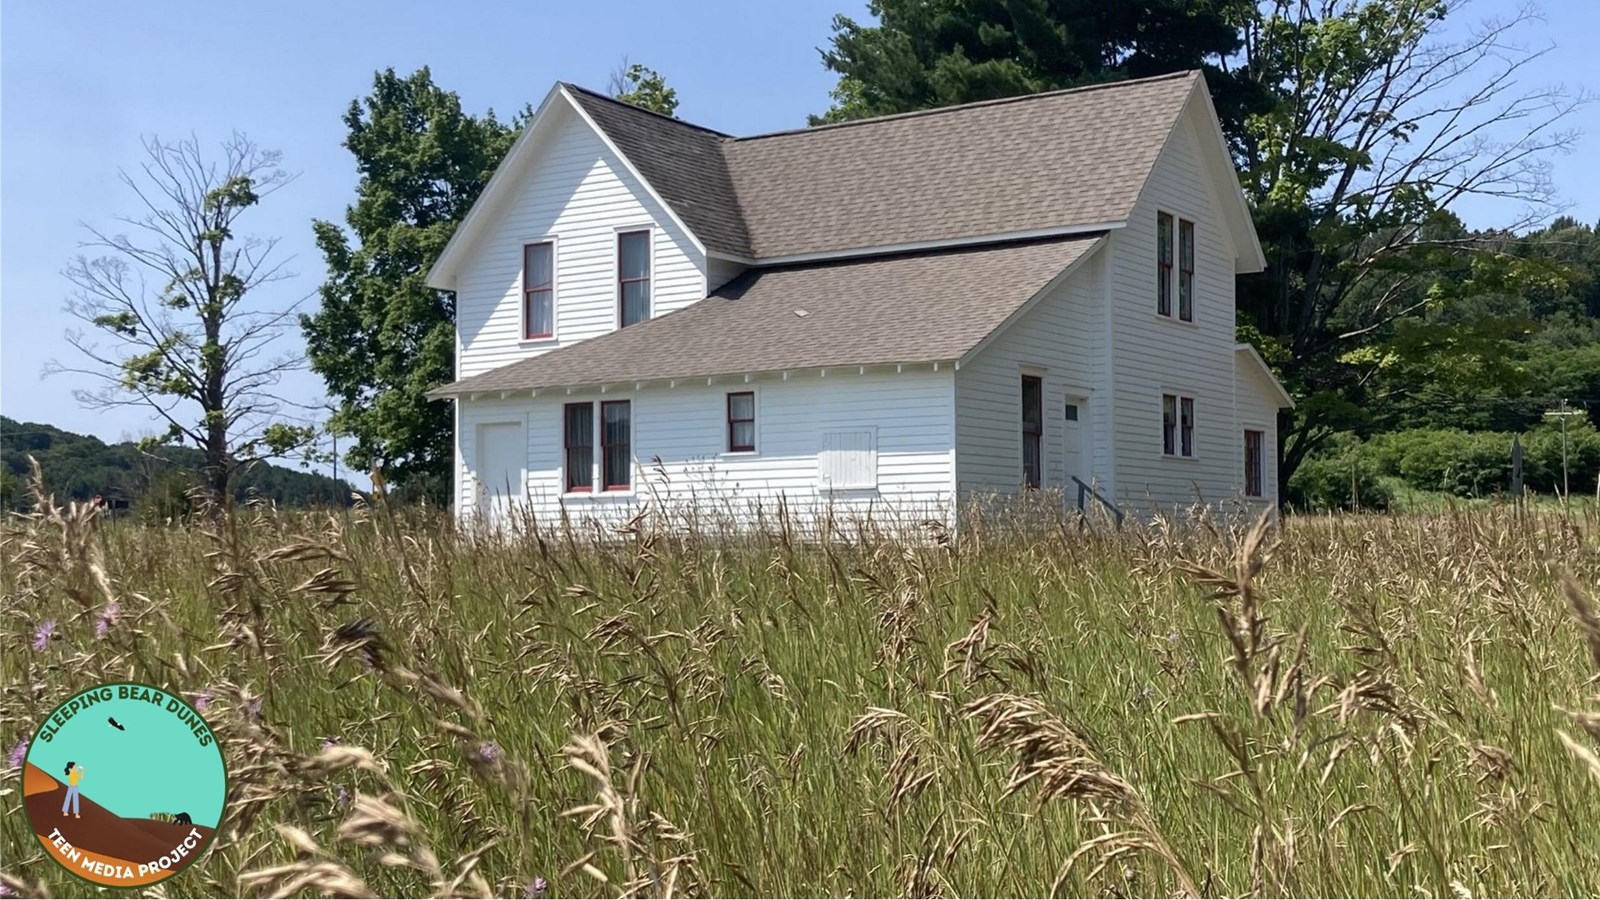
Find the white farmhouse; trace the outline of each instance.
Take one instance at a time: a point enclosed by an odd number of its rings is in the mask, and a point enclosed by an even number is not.
[[[1188,73],[742,138],[654,114],[562,82],[551,90],[428,276],[430,286],[457,294],[457,380],[431,393],[456,402],[456,501],[459,514],[501,516],[517,505],[538,518],[631,518],[649,499],[729,510],[864,511],[952,521],[967,497],[1057,487],[1069,505],[1098,494],[1130,511],[1233,499],[1269,504],[1276,499],[1276,413],[1291,401],[1254,350],[1235,341],[1235,275],[1260,271],[1264,259],[1202,76]]]

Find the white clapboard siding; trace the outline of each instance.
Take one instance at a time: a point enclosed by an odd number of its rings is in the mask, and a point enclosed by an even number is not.
[[[516,193],[489,224],[461,265],[457,295],[458,377],[467,377],[614,330],[617,326],[617,231],[653,225],[652,315],[660,315],[705,297],[705,259],[689,237],[590,127],[560,98],[555,99],[541,144],[531,148],[515,180]],[[523,341],[521,310],[522,246],[554,236],[556,240],[555,286],[556,330],[552,340]]]
[[[1116,498],[1131,509],[1171,509],[1195,502],[1219,503],[1237,495],[1242,471],[1242,435],[1235,420],[1234,352],[1235,338],[1234,253],[1221,218],[1217,190],[1231,187],[1213,185],[1198,153],[1197,105],[1191,105],[1161,154],[1126,227],[1112,233],[1114,426]],[[1159,210],[1196,222],[1195,323],[1157,316],[1157,215]],[[1189,394],[1196,400],[1196,452],[1192,459],[1162,455],[1162,393]]]
[[[1243,431],[1248,429],[1263,432],[1264,456],[1263,497],[1251,498],[1252,502],[1276,504],[1278,493],[1277,413],[1280,400],[1276,390],[1259,368],[1247,355],[1235,353],[1236,410],[1237,428],[1240,432],[1241,452],[1237,489],[1240,494],[1244,491]]]
[[[1111,482],[1110,405],[1106,401],[1104,254],[1098,251],[959,369],[956,375],[956,471],[960,492],[1015,492],[1023,481],[1020,378],[1025,374],[1041,375],[1043,382],[1042,482],[1044,487],[1066,487],[1063,452],[1065,398],[1071,396],[1088,400],[1079,427],[1090,429],[1093,479],[1106,486]]]
[[[647,501],[679,507],[690,503],[711,515],[728,514],[748,520],[757,506],[771,514],[780,498],[791,512],[808,515],[829,508],[907,520],[946,519],[952,506],[953,378],[948,366],[935,373],[930,367],[913,372],[831,370],[822,378],[816,371],[752,380],[730,379],[707,386],[703,378],[671,387],[661,382],[631,391],[555,392],[547,396],[460,401],[458,511],[469,516],[476,505],[476,449],[470,445],[482,422],[527,422],[528,457],[525,505],[540,521],[553,525],[563,517],[617,522],[631,516]],[[630,399],[632,406],[632,447],[636,465],[634,489],[625,493],[563,494],[562,408],[566,402]],[[755,391],[757,447],[754,453],[727,453],[726,394],[733,391]],[[825,490],[823,471],[832,464],[851,484]]]

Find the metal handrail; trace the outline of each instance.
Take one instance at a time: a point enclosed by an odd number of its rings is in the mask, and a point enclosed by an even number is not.
[[[1077,501],[1078,508],[1081,513],[1087,514],[1087,499],[1092,497],[1111,512],[1117,527],[1121,529],[1124,518],[1124,513],[1119,507],[1103,495],[1099,491],[1076,476],[1070,476],[1072,481],[1078,486]]]

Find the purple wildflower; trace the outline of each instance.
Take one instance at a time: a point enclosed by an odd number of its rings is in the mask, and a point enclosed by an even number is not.
[[[31,646],[36,652],[45,650],[56,628],[56,620],[47,618],[37,629]]]
[[[6,898],[15,896],[15,891],[7,884],[3,882],[0,882],[0,898]]]
[[[21,768],[26,758],[29,743],[25,740],[21,740],[14,747],[8,757],[8,763],[10,768]]]
[[[95,632],[97,637],[104,637],[116,623],[120,613],[120,605],[115,601],[110,601],[102,610],[95,622]]]
[[[503,752],[497,743],[490,741],[482,744],[477,748],[476,755],[477,759],[484,763],[494,763],[503,756]]]
[[[321,743],[321,750],[325,752],[334,747],[339,745],[342,742],[336,737],[331,737],[329,738],[325,738]]]
[[[523,895],[526,900],[531,900],[545,896],[548,888],[546,880],[542,877],[536,877],[525,886]]]
[[[350,794],[342,785],[338,791],[335,800],[336,805],[341,808],[349,807],[351,800]]]
[[[213,698],[209,691],[203,691],[193,696],[192,707],[198,712],[204,712],[208,707]]]
[[[259,719],[262,707],[262,699],[258,696],[245,701],[245,712],[248,719],[252,720]]]

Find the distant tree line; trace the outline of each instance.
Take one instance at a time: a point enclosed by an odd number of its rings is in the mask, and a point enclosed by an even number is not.
[[[186,516],[192,509],[191,491],[204,484],[205,453],[197,448],[169,446],[143,447],[137,442],[106,443],[95,437],[73,433],[52,426],[0,417],[0,501],[6,511],[26,509],[31,503],[28,492],[29,455],[39,462],[47,488],[59,500],[90,500],[98,495],[109,508],[156,520]],[[356,490],[346,481],[260,462],[242,468],[230,487],[235,502],[262,500],[285,506],[349,505]]]

